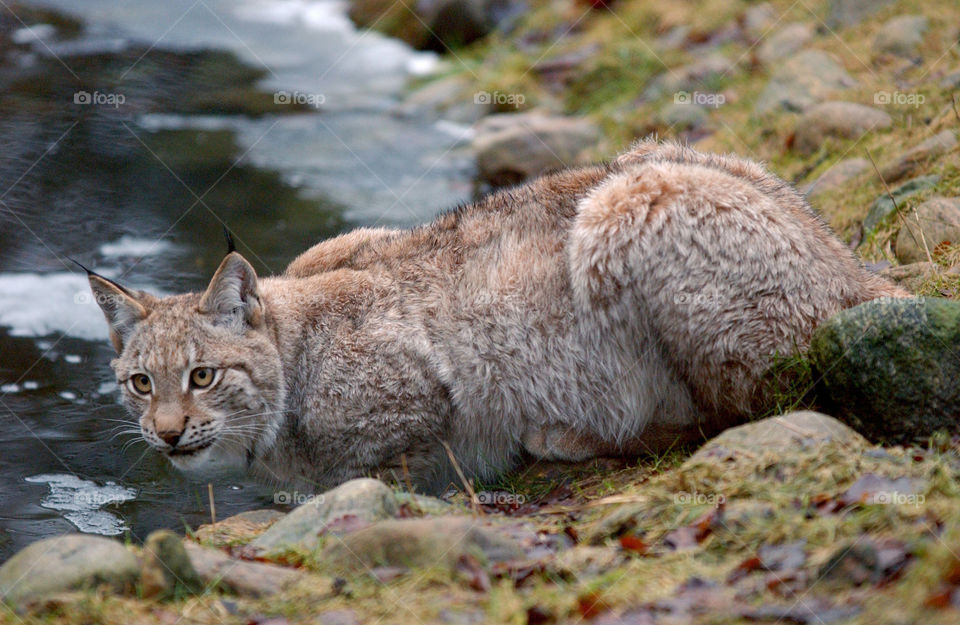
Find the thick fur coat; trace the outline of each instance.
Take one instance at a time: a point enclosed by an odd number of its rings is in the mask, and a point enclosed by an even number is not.
[[[274,481],[325,488],[359,475],[409,475],[420,488],[437,489],[454,478],[445,442],[467,475],[488,479],[513,466],[522,456],[573,461],[600,455],[653,453],[743,420],[762,402],[760,380],[775,357],[803,352],[816,325],[840,310],[880,296],[906,296],[900,289],[867,272],[793,189],[755,163],[730,156],[705,155],[675,144],[645,141],[607,165],[558,172],[444,214],[430,224],[410,230],[360,229],[317,245],[293,261],[282,276],[260,279],[236,251],[226,257],[206,292],[158,299],[92,275],[90,281],[108,320],[119,357],[112,362],[129,408],[139,419],[145,439],[183,468],[201,468],[211,459],[228,459]]]

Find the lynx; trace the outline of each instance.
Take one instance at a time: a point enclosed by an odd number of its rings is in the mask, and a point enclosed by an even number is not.
[[[180,469],[199,470],[216,462],[236,465],[274,482],[324,489],[358,475],[408,476],[419,489],[436,490],[454,478],[448,448],[466,476],[489,480],[525,458],[573,461],[604,455],[641,455],[717,431],[748,417],[763,400],[760,381],[775,356],[804,351],[817,324],[840,310],[880,296],[907,296],[904,291],[867,272],[791,187],[753,162],[730,156],[706,155],[676,144],[646,140],[608,164],[558,172],[441,215],[430,224],[408,230],[363,228],[318,244],[293,261],[282,275],[261,279],[237,251],[227,254],[205,292],[161,298],[130,290],[91,272],[90,282],[108,322],[118,357],[112,361],[127,409],[138,417],[145,440]]]

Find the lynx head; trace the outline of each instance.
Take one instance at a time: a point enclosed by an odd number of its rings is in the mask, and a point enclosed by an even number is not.
[[[111,340],[119,356],[111,363],[122,391],[124,406],[139,419],[142,435],[150,445],[169,458],[176,467],[191,471],[224,464],[247,466],[273,445],[281,420],[285,388],[279,352],[271,338],[265,301],[261,298],[254,268],[235,250],[226,256],[204,293],[158,298],[141,291],[135,292],[91,272],[88,280],[109,325]]]

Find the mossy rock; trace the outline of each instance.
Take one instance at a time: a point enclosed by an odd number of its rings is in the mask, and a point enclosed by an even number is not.
[[[893,442],[908,442],[926,437],[938,430],[956,431],[960,412],[960,303],[936,298],[881,298],[841,312],[820,326],[811,340],[810,357],[819,383],[818,398],[832,412],[870,439]]]

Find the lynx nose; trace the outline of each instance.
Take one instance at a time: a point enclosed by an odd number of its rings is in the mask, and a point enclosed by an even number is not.
[[[165,430],[157,433],[160,438],[166,443],[172,447],[176,447],[183,433],[183,430]]]

